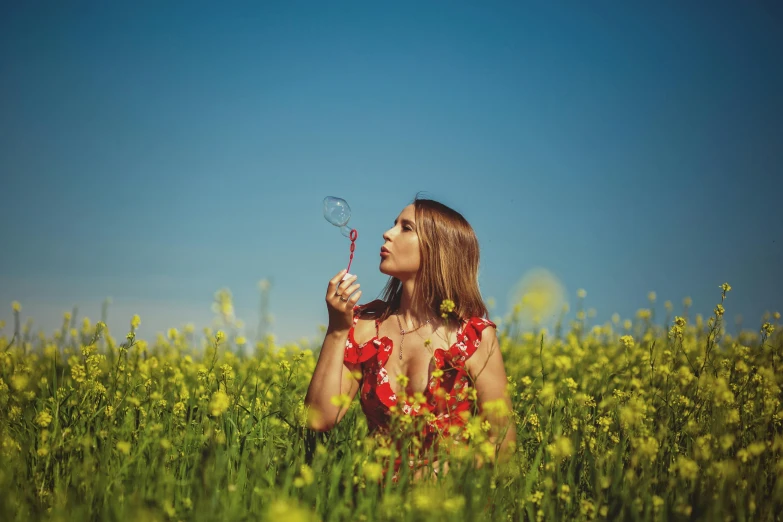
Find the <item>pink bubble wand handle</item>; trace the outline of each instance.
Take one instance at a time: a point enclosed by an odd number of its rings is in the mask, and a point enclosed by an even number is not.
[[[358,233],[354,228],[350,232],[351,245],[350,246],[350,256],[348,266],[346,272],[346,277],[350,273],[350,269],[354,255],[355,247],[355,242],[358,237]]]

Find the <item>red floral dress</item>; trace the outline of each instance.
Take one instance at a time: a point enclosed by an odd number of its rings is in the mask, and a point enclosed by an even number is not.
[[[447,351],[440,348],[434,350],[435,366],[423,395],[425,402],[400,398],[393,392],[385,366],[393,349],[392,340],[385,336],[379,337],[379,319],[375,320],[376,336],[361,344],[357,343],[354,337],[354,330],[362,310],[366,305],[354,307],[353,325],[349,331],[344,354],[345,363],[359,366],[362,376],[360,382],[360,403],[367,420],[371,434],[388,431],[393,406],[399,408],[403,413],[415,416],[424,415],[426,421],[423,436],[422,452],[438,442],[441,438],[450,436],[449,428],[453,426],[464,426],[469,416],[465,412],[472,415],[476,397],[465,363],[479,347],[483,331],[487,326],[497,327],[492,321],[478,317],[460,321],[457,333],[457,340]]]

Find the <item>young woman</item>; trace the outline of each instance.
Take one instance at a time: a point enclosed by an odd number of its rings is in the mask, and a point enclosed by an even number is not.
[[[405,207],[385,234],[380,253],[380,271],[390,276],[381,299],[357,307],[362,293],[355,274],[345,278],[345,269],[329,280],[326,296],[329,325],[305,400],[310,413],[309,428],[327,432],[341,420],[357,392],[371,433],[388,433],[393,412],[423,420],[424,431],[420,454],[460,431],[471,414],[478,414],[490,423],[490,441],[498,445],[501,459],[517,437],[506,390],[507,378],[497,339],[495,324],[485,318],[487,311],[478,288],[479,245],[473,229],[461,214],[438,202],[417,197],[412,204]],[[343,395],[343,401],[333,401],[333,397]],[[417,458],[408,463],[414,467]]]

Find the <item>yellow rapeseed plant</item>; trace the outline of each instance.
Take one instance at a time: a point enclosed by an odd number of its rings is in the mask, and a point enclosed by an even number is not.
[[[18,321],[21,305],[11,307],[22,335],[14,342],[0,331],[0,486],[4,493],[0,519],[18,519],[17,513],[48,513],[64,522],[73,518],[170,520],[236,518],[271,520],[417,520],[446,518],[482,521],[511,519],[564,520],[698,518],[708,520],[774,520],[783,505],[783,490],[768,478],[783,477],[783,436],[778,435],[783,418],[780,313],[767,313],[754,331],[725,333],[723,319],[731,313],[730,286],[725,283],[709,319],[691,311],[688,297],[677,316],[667,300],[665,322],[645,307],[631,320],[616,315],[601,325],[590,322],[596,311],[583,308],[586,291],[577,292],[576,321],[565,323],[568,306],[528,285],[516,301],[518,318],[503,319],[496,332],[508,379],[502,386],[509,399],[485,400],[474,374],[458,393],[472,405],[457,413],[442,385],[435,394],[441,409],[429,411],[428,392],[409,388],[412,379],[403,374],[396,380],[408,402],[388,407],[392,429],[371,435],[363,410],[342,393],[329,399],[346,413],[328,435],[310,430],[304,400],[318,356],[317,345],[305,340],[280,346],[271,334],[250,342],[241,335],[241,322],[235,318],[230,292],[217,294],[217,323],[197,339],[192,324],[146,340],[138,337],[139,317],[115,340],[102,323],[83,318],[78,330],[72,313],[63,314],[63,326],[51,335],[33,332],[31,324]],[[558,325],[523,325],[527,313],[547,307],[562,315]],[[445,384],[456,374],[452,364],[430,367],[431,378]],[[516,443],[499,452],[502,424],[516,427]],[[451,318],[459,304],[447,298],[439,311]],[[371,367],[352,368],[354,378],[362,383]],[[143,493],[132,493],[127,484],[144,484]]]

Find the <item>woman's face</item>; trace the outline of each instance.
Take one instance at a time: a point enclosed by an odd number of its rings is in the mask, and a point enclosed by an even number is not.
[[[394,226],[383,234],[385,242],[381,249],[380,271],[385,274],[403,280],[415,276],[420,266],[420,252],[418,235],[416,231],[415,214],[415,207],[411,204],[404,208],[395,221]]]

